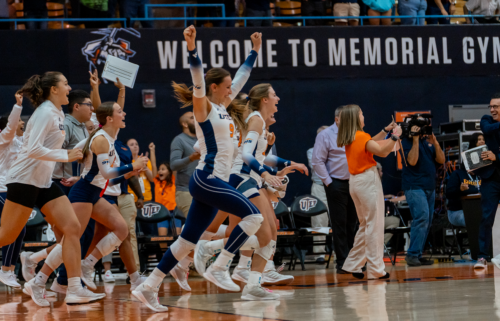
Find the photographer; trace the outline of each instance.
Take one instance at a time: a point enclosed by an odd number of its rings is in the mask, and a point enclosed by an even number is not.
[[[490,259],[490,255],[492,239],[492,229],[500,197],[500,161],[500,153],[497,152],[500,150],[500,93],[495,93],[491,99],[489,107],[490,115],[484,115],[481,120],[480,125],[488,150],[481,155],[484,160],[488,159],[494,162],[492,165],[480,168],[475,171],[481,178],[481,196],[482,216],[479,233],[479,250],[478,261],[474,268],[485,268],[488,260]]]
[[[422,259],[422,254],[431,225],[434,211],[435,197],[435,191],[436,163],[443,164],[445,160],[445,156],[434,134],[426,135],[420,133],[426,133],[421,129],[431,130],[428,126],[417,127],[414,123],[424,119],[421,118],[410,122],[411,130],[403,134],[402,144],[407,164],[403,165],[402,182],[402,188],[405,193],[412,217],[410,244],[407,254],[406,259],[408,266],[432,265],[434,261]]]

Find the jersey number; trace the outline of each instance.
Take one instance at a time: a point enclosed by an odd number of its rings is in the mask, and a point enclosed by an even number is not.
[[[230,137],[233,138],[234,134],[234,126],[233,124],[229,124],[230,133]]]

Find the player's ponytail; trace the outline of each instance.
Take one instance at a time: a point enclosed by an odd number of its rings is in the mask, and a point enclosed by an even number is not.
[[[28,97],[33,106],[36,108],[49,98],[51,88],[58,85],[57,84],[60,80],[62,73],[58,72],[50,71],[52,72],[46,72],[40,76],[41,75],[35,75],[31,76],[21,89],[17,92],[24,95],[24,97]]]
[[[229,105],[226,110],[233,120],[239,132],[246,129],[245,115],[248,110],[247,106],[248,100],[246,99],[247,95],[244,93],[240,92],[236,97]]]
[[[107,116],[112,117],[114,112],[114,105],[116,102],[111,101],[102,103],[97,109],[96,112],[96,117],[99,122],[100,126],[97,128],[90,134],[82,151],[83,157],[78,163],[85,163],[86,159],[88,156],[90,148],[90,144],[92,140],[96,133],[100,130],[102,126],[106,125],[107,121]]]
[[[172,85],[174,92],[174,96],[177,100],[183,104],[180,108],[184,108],[192,105],[193,103],[193,93],[192,86],[190,87],[184,84],[180,84],[173,81],[172,80]]]

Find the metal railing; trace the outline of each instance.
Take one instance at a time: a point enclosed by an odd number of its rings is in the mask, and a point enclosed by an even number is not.
[[[408,16],[390,15],[392,16],[289,16],[267,17],[157,17],[153,18],[149,17],[145,18],[63,18],[27,18],[5,19],[0,19],[0,23],[14,22],[15,27],[17,30],[17,24],[29,22],[61,22],[61,29],[64,29],[64,22],[122,22],[124,28],[127,28],[127,20],[130,20],[131,24],[136,21],[184,21],[186,26],[188,20],[197,21],[231,21],[235,20],[240,21],[244,21],[244,26],[247,27],[247,21],[252,20],[292,21],[301,21],[303,26],[306,26],[306,21],[311,20],[334,20],[341,19],[348,20],[359,19],[362,26],[365,19],[408,19],[431,18],[444,18],[448,19],[457,18],[470,18],[474,24],[474,18],[488,18],[499,17],[500,15],[489,16],[481,15],[434,15]],[[225,8],[222,3],[221,5],[195,5],[198,6],[217,6]],[[173,6],[171,5],[145,5],[148,6],[158,6],[156,7]],[[179,7],[184,5],[174,5]]]

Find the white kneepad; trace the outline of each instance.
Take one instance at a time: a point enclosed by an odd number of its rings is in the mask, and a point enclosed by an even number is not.
[[[196,245],[186,240],[181,237],[179,237],[170,247],[171,252],[174,257],[179,261],[180,261],[192,251],[195,249]]]
[[[260,214],[253,214],[247,216],[243,218],[241,222],[238,224],[245,233],[250,236],[255,234],[257,232],[261,225],[263,221],[263,216]]]
[[[227,227],[227,225],[222,224],[218,229],[217,234],[216,232],[215,236],[217,239],[225,238],[225,234]]]
[[[269,260],[274,253],[276,245],[276,241],[272,240],[266,246],[255,250],[255,254],[259,255],[260,256],[266,260],[266,261]]]
[[[113,232],[109,232],[96,246],[96,247],[102,255],[103,256],[105,256],[114,251],[116,247],[120,246],[122,242]]]
[[[53,249],[48,255],[45,261],[45,265],[46,263],[53,271],[59,267],[63,262],[62,253],[62,248],[61,244],[57,244]]]

